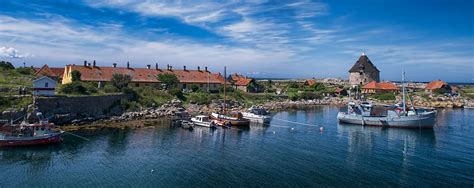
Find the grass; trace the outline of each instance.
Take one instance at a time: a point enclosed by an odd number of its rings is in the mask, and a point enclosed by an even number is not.
[[[33,74],[24,74],[20,73],[17,69],[7,70],[0,69],[0,88],[17,88],[21,86],[28,87],[26,88],[31,88],[32,86],[32,82],[35,78]]]
[[[33,100],[31,96],[23,97],[4,96],[2,97],[0,97],[0,111],[11,110],[18,110],[22,108],[25,108],[32,103]]]

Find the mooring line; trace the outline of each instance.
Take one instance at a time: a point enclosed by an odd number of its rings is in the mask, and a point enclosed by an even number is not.
[[[76,134],[75,134],[65,131],[60,130],[64,133],[66,133],[79,138],[83,139],[87,141],[91,141],[90,140],[84,137],[80,136]]]
[[[287,120],[274,117],[271,118],[273,119],[286,122],[297,124],[309,126],[316,127],[321,127],[323,126],[312,124],[303,123],[299,122],[291,121]]]

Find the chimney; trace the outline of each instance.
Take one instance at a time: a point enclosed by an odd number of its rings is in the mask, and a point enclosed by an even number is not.
[[[127,60],[127,69],[131,68],[130,67],[130,64]]]
[[[152,66],[148,64],[147,67],[147,69],[150,69],[151,67]]]
[[[93,63],[93,67],[96,67],[96,61],[94,59]]]
[[[155,69],[158,70],[159,69],[158,64],[157,62],[155,65]]]
[[[91,65],[91,63],[89,63],[86,65],[90,67]]]
[[[186,70],[186,66],[184,64],[183,69],[185,72]]]
[[[113,63],[113,67],[116,68],[117,64],[118,63]]]
[[[208,72],[207,65],[205,68],[205,72]]]
[[[170,66],[169,70],[172,71],[172,68],[174,67]]]
[[[88,66],[87,65],[87,61],[85,59],[84,63],[84,67]]]
[[[167,64],[167,70],[170,70],[170,66],[171,65]]]
[[[200,66],[197,67],[198,71],[200,71]]]

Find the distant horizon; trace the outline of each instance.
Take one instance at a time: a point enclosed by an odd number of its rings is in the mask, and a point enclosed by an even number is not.
[[[63,0],[27,1],[4,0],[0,9],[0,59],[12,62],[17,66],[27,65],[40,66],[47,64],[54,67],[96,60],[101,66],[111,66],[113,62],[123,66],[129,60],[133,67],[144,67],[148,64],[172,65],[178,68],[184,65],[189,67],[206,66],[215,72],[221,72],[222,66],[227,66],[232,73],[237,73],[256,78],[263,77],[288,78],[348,78],[348,71],[362,53],[366,54],[380,71],[380,80],[399,80],[401,71],[405,68],[408,79],[427,82],[440,79],[450,83],[474,83],[474,18],[472,14],[473,1],[461,1],[454,3],[446,3],[442,1],[379,1],[371,0],[363,2],[309,1],[272,1],[260,0],[247,2],[229,1],[218,2],[205,0],[196,2],[152,1]]]

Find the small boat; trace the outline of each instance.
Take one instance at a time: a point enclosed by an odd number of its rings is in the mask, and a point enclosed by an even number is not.
[[[350,101],[347,108],[347,112],[338,112],[337,118],[339,122],[343,123],[372,126],[407,128],[422,128],[433,129],[436,119],[437,110],[427,109],[415,109],[412,101],[412,108],[408,109],[405,102],[406,91],[404,81],[404,74],[403,72],[402,83],[402,103],[399,105],[386,106],[382,105],[372,105],[372,103],[365,102],[358,104]],[[350,95],[348,99],[352,99]]]
[[[194,129],[194,125],[193,122],[185,120],[182,120],[181,123],[181,127],[184,129],[192,130]]]
[[[216,125],[211,121],[210,120],[208,116],[203,115],[199,115],[193,118],[191,118],[191,120],[194,124],[195,125],[199,126],[212,128],[216,128]]]
[[[211,115],[212,119],[216,120],[225,121],[229,122],[231,126],[248,126],[250,125],[250,121],[247,119],[243,118],[243,117],[242,113],[238,112],[233,112],[227,115],[224,115],[216,113],[212,113]]]
[[[242,113],[243,117],[243,118],[247,119],[251,122],[258,123],[263,123],[261,124],[269,123],[271,119],[271,116],[267,115],[270,114],[263,108],[251,107],[253,108],[248,109],[248,111]]]
[[[230,122],[231,121],[218,119],[213,119],[211,122],[216,125],[224,128],[230,128],[232,126]]]
[[[24,122],[20,124],[16,124],[4,125],[0,127],[0,147],[12,146],[24,146],[43,145],[57,143],[63,141],[62,134],[65,132],[58,130],[54,130],[55,126],[51,123],[49,123],[47,119],[43,118],[41,113],[37,113],[37,117],[41,118],[39,123],[32,124],[28,124]]]

